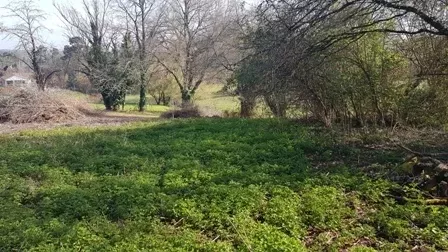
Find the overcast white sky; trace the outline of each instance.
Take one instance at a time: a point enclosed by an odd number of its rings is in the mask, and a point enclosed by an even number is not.
[[[53,1],[59,4],[69,4],[77,8],[81,9],[82,0],[35,0],[36,5],[42,10],[46,13],[46,20],[43,24],[51,31],[47,31],[42,34],[45,42],[54,47],[61,49],[68,43],[68,38],[65,36],[64,31],[63,23],[58,16],[57,11],[53,5]],[[10,39],[5,39],[4,34],[0,34],[0,49],[15,49],[17,45],[17,41]],[[3,17],[0,10],[0,23],[6,25],[16,22],[10,18]],[[10,2],[16,0],[0,0],[0,7],[7,5]],[[261,0],[246,0],[246,2],[251,3],[259,2]]]
[[[76,6],[80,6],[82,0],[35,0],[36,5],[45,12],[46,18],[44,25],[50,30],[43,33],[43,38],[45,42],[52,46],[62,49],[64,45],[68,43],[68,40],[64,34],[63,24],[58,17],[57,12],[53,5],[53,2],[65,4],[69,3],[71,5]],[[5,39],[4,34],[0,34],[0,49],[16,49],[17,41],[10,39]],[[0,23],[8,25],[16,21],[2,16],[0,11]],[[0,0],[0,7],[7,5],[11,1],[15,0]]]

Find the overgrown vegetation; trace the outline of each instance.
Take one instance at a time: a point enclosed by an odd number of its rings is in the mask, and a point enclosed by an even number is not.
[[[8,65],[3,69],[17,69],[17,63],[23,63],[33,72],[37,86],[42,90],[56,82],[62,87],[85,92],[99,92],[106,110],[124,109],[127,94],[139,94],[138,109],[141,113],[146,108],[148,95],[157,104],[191,107],[201,94],[204,84],[223,84],[227,81],[227,92],[239,98],[240,117],[254,117],[260,105],[270,110],[269,116],[310,118],[321,121],[328,127],[341,123],[348,127],[395,126],[429,127],[444,128],[448,123],[447,61],[447,28],[446,2],[441,0],[416,1],[394,0],[261,0],[248,4],[240,0],[138,0],[84,0],[81,8],[74,7],[71,3],[55,2],[54,6],[70,37],[62,56],[57,49],[51,48],[40,39],[46,28],[43,22],[45,14],[34,0],[14,2],[0,7],[12,21],[0,28],[0,32],[18,39],[19,45],[26,53],[24,57],[15,52],[16,66]],[[224,107],[230,99],[226,97],[215,107]],[[5,63],[10,61],[9,55],[4,55]]]
[[[422,194],[410,185],[403,187],[388,180],[363,174],[355,167],[360,161],[350,161],[363,156],[383,169],[392,170],[402,161],[402,154],[389,150],[366,150],[342,144],[329,132],[317,128],[300,126],[294,122],[278,120],[196,119],[191,120],[136,124],[120,128],[86,129],[61,129],[49,132],[34,131],[0,136],[0,195],[0,250],[73,251],[133,251],[140,250],[163,251],[305,251],[346,250],[353,251],[401,251],[416,248],[432,250],[442,250],[448,248],[448,208],[424,205]],[[394,197],[397,187],[410,201],[400,202]]]
[[[0,137],[0,251],[376,251],[439,251],[448,249],[448,156],[448,135],[440,130],[448,130],[448,43],[446,0],[410,1],[396,0],[261,0],[251,6],[240,0],[84,0],[80,7],[68,2],[53,2],[70,38],[62,53],[44,42],[46,15],[35,0],[23,0],[0,6],[10,20],[0,25],[0,33],[18,39],[18,52],[1,54],[0,85],[15,85],[10,76],[29,69],[40,92],[36,94],[21,90],[11,95],[0,94],[0,122],[24,123],[11,131],[12,124],[1,125],[0,133],[34,127],[30,122],[65,122],[64,126],[73,126],[83,111],[70,105],[70,97],[52,95],[47,88],[56,86],[89,94],[93,107],[130,113],[101,112],[89,113],[87,125],[141,122],[116,128],[78,128],[24,132]],[[412,134],[423,128],[427,134]],[[267,116],[272,119],[248,119]]]
[[[28,90],[17,88],[4,88],[0,96],[0,123],[10,122],[14,124],[35,123],[56,123],[72,121],[83,118],[90,112],[90,108],[85,104],[87,100],[75,96],[75,94],[69,91],[65,92],[60,90],[52,90],[45,92],[35,92],[38,90]]]
[[[252,115],[258,99],[263,99],[275,117],[286,117],[288,109],[297,109],[329,126],[340,124],[357,127],[363,127],[371,125],[388,126],[404,125],[419,127],[433,127],[444,128],[448,121],[448,111],[446,77],[446,35],[427,35],[424,29],[414,32],[396,31],[400,34],[377,32],[395,27],[412,29],[419,26],[430,27],[404,7],[410,7],[424,15],[425,12],[438,12],[424,4],[395,1],[396,5],[387,5],[388,1],[347,1],[346,5],[324,1],[286,1],[263,1],[255,11],[255,28],[248,33],[246,45],[254,55],[246,58],[237,67],[227,86],[241,97],[241,115],[248,118]],[[441,1],[426,1],[436,7]],[[397,16],[389,17],[389,11]],[[386,10],[397,8],[401,11]]]

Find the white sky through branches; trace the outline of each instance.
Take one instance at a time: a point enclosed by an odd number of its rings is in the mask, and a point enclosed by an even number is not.
[[[64,45],[68,44],[68,38],[64,30],[64,24],[60,19],[56,9],[53,4],[53,2],[64,5],[69,5],[73,6],[78,9],[82,9],[82,0],[35,0],[37,7],[44,11],[46,15],[46,19],[43,23],[45,27],[50,30],[43,32],[42,37],[43,41],[51,47],[55,47],[59,49],[62,49]],[[15,39],[5,38],[5,34],[0,34],[0,49],[16,49],[17,45],[17,41]],[[16,20],[6,17],[0,10],[0,23],[6,26],[13,25]],[[4,6],[15,0],[0,0],[0,7]],[[261,0],[246,0],[245,2],[253,4]]]

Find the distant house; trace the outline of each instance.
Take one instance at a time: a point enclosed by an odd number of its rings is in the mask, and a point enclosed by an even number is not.
[[[29,84],[31,81],[28,79],[15,75],[14,75],[10,77],[6,77],[4,76],[0,78],[0,86],[21,86]]]

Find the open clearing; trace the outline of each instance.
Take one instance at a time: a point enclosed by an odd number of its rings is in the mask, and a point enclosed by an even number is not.
[[[0,135],[0,251],[71,251],[328,251],[399,251],[415,249],[442,250],[448,248],[448,208],[444,206],[429,206],[424,204],[423,195],[413,187],[403,187],[378,176],[372,177],[360,172],[363,161],[373,164],[369,169],[392,170],[402,161],[404,153],[393,149],[364,148],[360,146],[340,143],[327,131],[282,120],[198,119],[135,123],[118,127],[86,128],[73,127],[47,131],[32,131]],[[397,190],[409,200],[397,201]]]

